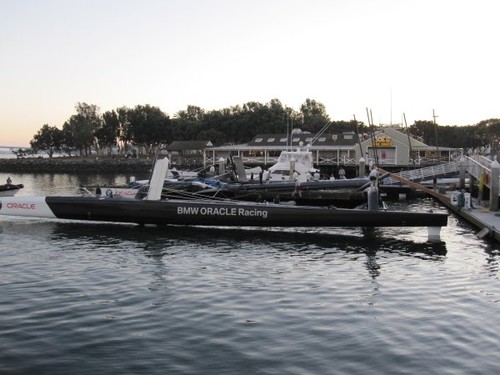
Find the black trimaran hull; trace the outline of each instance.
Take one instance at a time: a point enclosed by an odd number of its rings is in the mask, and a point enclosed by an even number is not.
[[[12,197],[0,199],[0,214],[5,215],[57,218],[62,219],[119,222],[165,225],[241,226],[292,227],[408,227],[412,226],[425,227],[439,227],[447,225],[447,213],[385,211],[354,209],[344,209],[310,206],[294,206],[270,203],[269,204],[228,201],[188,200],[140,200],[67,196],[41,196],[39,197]]]

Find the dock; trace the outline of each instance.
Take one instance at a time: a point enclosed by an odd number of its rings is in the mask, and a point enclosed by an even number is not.
[[[453,201],[450,192],[446,192],[444,193],[425,187],[417,182],[414,182],[404,178],[396,174],[390,173],[378,167],[379,172],[383,174],[389,174],[391,178],[396,180],[415,189],[419,190],[427,194],[448,208],[452,213],[476,227],[479,231],[476,233],[479,238],[490,239],[500,242],[500,211],[493,211],[486,207],[482,206],[480,202],[475,199],[471,199],[471,207],[458,207]]]

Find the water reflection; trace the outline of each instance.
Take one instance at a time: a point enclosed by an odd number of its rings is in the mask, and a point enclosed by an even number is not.
[[[58,240],[87,241],[96,245],[108,246],[114,243],[125,244],[129,241],[134,247],[143,248],[152,258],[165,256],[182,246],[194,244],[221,250],[219,252],[231,252],[238,248],[234,244],[248,243],[261,245],[268,244],[282,253],[286,253],[291,256],[306,256],[315,260],[327,258],[329,254],[340,251],[364,254],[370,258],[375,257],[378,252],[388,252],[420,258],[426,260],[441,260],[447,251],[445,242],[432,242],[420,243],[409,240],[389,238],[379,235],[367,238],[354,229],[350,235],[348,229],[342,230],[343,234],[335,231],[319,233],[304,230],[290,231],[252,229],[168,226],[162,227],[149,226],[143,227],[125,224],[74,222],[42,222],[36,223],[32,221],[29,225],[35,232],[42,228],[50,231],[53,239]],[[14,225],[10,230],[17,230]],[[18,230],[24,230],[22,225]],[[374,264],[373,269],[379,268]]]
[[[498,275],[499,271],[500,244],[492,242],[488,242],[490,243],[486,243],[485,251],[486,255],[486,262],[483,268],[485,269],[486,273],[490,276],[494,276]]]
[[[323,250],[323,255],[327,255],[329,251],[342,250],[348,252],[365,253],[369,254],[381,251],[397,252],[403,254],[446,255],[446,242],[427,242],[423,243],[414,241],[387,237],[383,231],[376,235],[365,236],[357,228],[326,228],[321,232],[311,231],[307,228],[293,228],[296,230],[281,230],[281,228],[234,228],[169,226],[161,227],[151,226],[141,227],[134,224],[88,222],[53,220],[44,220],[24,218],[3,218],[0,220],[1,228],[7,228],[13,232],[21,232],[25,235],[51,232],[53,238],[58,240],[71,239],[83,240],[102,245],[112,242],[132,241],[136,246],[146,246],[154,252],[155,249],[164,249],[170,245],[184,243],[200,242],[208,246],[219,246],[221,241],[232,242],[242,242],[269,243],[286,252],[289,251],[300,254],[313,253],[317,250]],[[493,250],[492,255],[498,254],[498,250]],[[288,245],[293,244],[293,251]],[[224,250],[230,250],[229,246]]]

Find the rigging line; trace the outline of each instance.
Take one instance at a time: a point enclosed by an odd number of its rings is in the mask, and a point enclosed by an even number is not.
[[[195,199],[199,201],[207,201],[205,202],[214,201],[226,201],[229,199],[220,197],[212,196],[208,196],[202,195],[195,193],[191,193],[183,192],[176,190],[175,190],[169,194],[161,194],[167,197],[169,197],[173,199]],[[220,191],[218,189],[215,193],[215,194]]]
[[[328,128],[332,123],[332,121],[330,121],[324,125],[320,130],[317,134],[316,132],[316,134],[308,145],[307,147],[308,147],[312,146],[315,141],[319,139],[319,138]]]
[[[371,115],[371,109],[370,111],[367,107],[366,110],[368,119],[368,123],[371,130],[370,135],[370,136],[372,143],[372,149],[374,154],[374,158],[373,162],[377,165],[378,165],[378,161],[377,148],[376,148],[374,132],[373,117],[369,115]]]
[[[378,154],[377,145],[375,137],[375,126],[373,120],[373,116],[371,108],[370,110],[370,114],[371,122],[373,129],[373,135],[375,142],[375,160],[377,167],[379,164],[379,158]]]

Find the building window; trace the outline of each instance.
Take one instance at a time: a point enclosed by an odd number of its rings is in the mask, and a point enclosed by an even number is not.
[[[326,137],[321,137],[317,140],[320,142],[325,142],[326,141]]]
[[[269,142],[270,143],[275,141],[275,138],[268,138],[267,142]]]
[[[255,142],[258,143],[262,142],[263,139],[261,138],[257,138],[256,137]]]
[[[280,142],[286,142],[287,140],[287,138],[280,138]]]

